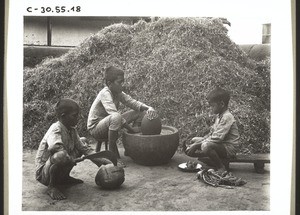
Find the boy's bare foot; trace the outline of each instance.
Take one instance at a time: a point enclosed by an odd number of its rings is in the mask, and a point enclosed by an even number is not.
[[[228,171],[229,172],[230,171],[229,164],[229,162],[230,164],[229,159],[223,159],[221,160],[227,172]]]
[[[69,176],[63,180],[61,184],[78,184],[83,183],[83,181],[79,179],[74,178],[70,176]]]
[[[47,194],[54,200],[61,200],[66,199],[65,195],[58,190],[57,188],[50,186],[49,186],[47,190]]]
[[[126,166],[126,164],[122,161],[119,159],[118,158],[117,165],[117,166],[121,166],[119,167],[125,168]]]
[[[124,156],[129,156],[128,152],[125,150],[124,151]]]
[[[210,158],[206,157],[198,157],[198,159],[201,163],[203,166],[204,167],[208,168],[208,169],[212,168],[216,168],[215,165],[215,164]]]

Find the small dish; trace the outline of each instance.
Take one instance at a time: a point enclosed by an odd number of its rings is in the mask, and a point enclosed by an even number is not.
[[[186,172],[196,172],[200,171],[200,170],[202,166],[201,164],[197,163],[197,165],[193,168],[188,168],[187,166],[187,162],[183,163],[182,163],[178,165],[178,168],[183,171]]]

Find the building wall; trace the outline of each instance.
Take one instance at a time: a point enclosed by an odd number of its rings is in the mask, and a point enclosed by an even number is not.
[[[80,44],[85,39],[91,35],[96,33],[101,30],[101,29],[114,23],[121,23],[132,24],[141,19],[148,21],[150,21],[150,17],[66,17],[50,17],[47,22],[47,17],[24,17],[24,66],[34,66],[46,57],[54,57],[59,56],[66,52],[71,48]],[[262,60],[270,56],[270,44],[261,44],[262,36],[266,36],[266,40],[270,38],[270,24],[266,25],[262,33],[262,25],[257,22],[255,25],[251,26],[241,22],[242,25],[238,25],[235,19],[228,28],[229,34],[232,37],[240,35],[244,42],[240,44],[241,49],[252,58],[256,60]],[[248,41],[246,37],[247,35],[252,41],[254,36],[249,33],[250,32],[261,38],[257,38],[258,43],[245,43]],[[46,46],[49,41],[49,31],[51,34],[51,46]]]
[[[47,45],[47,18],[45,17],[25,17],[24,20],[24,28],[23,43],[26,45]]]
[[[140,19],[150,20],[150,18],[144,17],[66,17],[50,17],[50,23],[51,24],[47,25],[47,17],[24,17],[24,45],[47,45],[47,32],[51,31],[51,46],[76,46],[80,44],[83,40],[91,35],[96,33],[105,27],[115,23],[119,23],[132,24]]]
[[[51,22],[51,46],[77,46],[86,38],[92,34],[96,33],[103,28],[114,23],[118,23],[122,22],[128,24],[136,23],[140,18],[150,22],[150,17],[50,17]],[[231,27],[227,26],[229,37],[237,44],[255,44],[270,43],[271,33],[271,24],[268,23],[269,19],[259,19],[249,18],[239,19],[235,17],[228,17],[227,20],[231,23]],[[31,17],[24,17],[24,45],[47,45],[47,17]]]
[[[266,23],[268,24],[263,24],[262,35],[262,43],[265,44],[270,44],[271,42],[271,23]]]
[[[228,29],[228,34],[232,41],[239,45],[244,44],[262,44],[263,42],[263,27],[265,23],[269,23],[269,26],[271,26],[271,19],[267,17],[263,18],[256,18],[250,17],[246,18],[232,17],[228,17],[228,19],[231,23],[231,25]]]

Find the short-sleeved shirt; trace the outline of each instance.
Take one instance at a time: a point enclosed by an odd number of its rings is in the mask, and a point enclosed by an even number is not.
[[[226,111],[216,117],[214,124],[212,125],[210,133],[206,140],[207,141],[209,142],[220,143],[224,144],[225,148],[226,148],[228,156],[233,156],[236,154],[239,144],[239,139],[240,137],[237,124],[235,119],[233,115],[228,111],[230,110],[226,110]]]
[[[67,129],[61,122],[57,121],[57,122],[53,123],[48,130],[40,143],[36,156],[35,160],[36,170],[37,171],[42,168],[51,155],[50,151],[54,146],[58,148],[58,151],[62,150],[66,150],[70,157],[74,159],[79,157],[82,155],[86,155],[91,153],[94,151],[90,147],[83,144],[77,132],[76,128]]]
[[[143,103],[136,100],[127,94],[123,92],[118,95],[119,96],[114,96],[108,87],[106,86],[99,92],[90,109],[88,117],[87,125],[87,129],[89,130],[93,128],[105,117],[114,113],[118,113],[119,106],[120,102],[126,106],[134,110],[139,111]],[[122,123],[123,125],[126,121],[123,117],[122,119]]]

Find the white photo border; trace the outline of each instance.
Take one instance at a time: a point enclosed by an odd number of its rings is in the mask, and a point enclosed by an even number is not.
[[[110,214],[169,214],[174,212],[61,212],[29,212],[22,211],[22,150],[23,86],[23,16],[42,16],[43,14],[28,13],[27,7],[34,7],[64,5],[68,6],[76,4],[82,6],[82,13],[69,15],[72,16],[181,16],[242,17],[252,18],[266,16],[271,17],[272,27],[271,71],[271,163],[270,172],[271,176],[270,201],[271,211],[250,211],[222,212],[222,214],[289,214],[290,210],[291,180],[285,178],[292,175],[292,154],[294,139],[294,83],[292,41],[291,2],[284,0],[222,0],[154,0],[150,1],[140,0],[112,0],[108,1],[98,0],[66,0],[54,1],[46,0],[42,1],[34,0],[21,1],[9,0],[9,12],[7,46],[7,68],[6,73],[7,95],[8,140],[5,145],[8,149],[9,209],[9,214],[97,214],[101,213]],[[220,214],[220,212],[175,212],[182,214]],[[61,16],[61,14],[54,14],[50,16]]]

